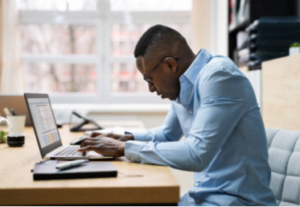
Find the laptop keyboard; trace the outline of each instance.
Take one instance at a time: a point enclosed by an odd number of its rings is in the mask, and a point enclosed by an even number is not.
[[[80,154],[77,150],[79,149],[76,147],[68,147],[63,150],[55,154],[57,156],[83,156],[81,152]]]

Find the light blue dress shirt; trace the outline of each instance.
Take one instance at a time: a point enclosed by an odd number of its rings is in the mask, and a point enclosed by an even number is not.
[[[206,49],[201,49],[194,61],[188,69],[180,78],[181,89],[179,97],[174,101],[163,126],[145,131],[132,133],[136,141],[126,141],[125,153],[126,159],[145,164],[163,165],[182,170],[194,172],[194,186],[181,198],[180,205],[276,205],[273,193],[269,187],[271,172],[268,163],[268,154],[265,130],[261,115],[252,86],[249,81],[229,58],[221,56],[212,56]],[[183,135],[186,137],[183,141],[178,141]]]

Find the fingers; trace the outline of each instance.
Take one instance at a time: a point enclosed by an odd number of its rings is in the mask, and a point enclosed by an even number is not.
[[[84,154],[89,151],[94,151],[97,153],[104,155],[117,157],[120,156],[124,156],[125,143],[117,140],[106,137],[103,137],[99,138],[90,138],[86,139],[82,142],[81,147],[82,148],[78,149],[78,152],[82,152]]]
[[[113,138],[116,139],[117,139],[121,136],[116,134],[110,133],[109,133],[104,136],[108,137]]]
[[[105,139],[105,137],[103,137],[99,136],[101,137],[90,138],[92,137],[86,138],[84,139],[80,145],[81,148],[86,146],[89,145],[94,145],[99,144],[99,142],[103,139]]]
[[[82,148],[88,145],[85,143],[89,140],[86,139],[92,139],[90,138],[86,138],[81,142],[80,147],[81,148]],[[85,154],[85,153],[84,152],[84,154]]]
[[[91,147],[91,145],[94,145],[96,143],[95,140],[94,140],[90,138],[87,138],[83,140],[81,144],[79,150],[78,148],[78,152],[82,152],[84,156],[85,155],[87,150],[88,151],[91,149],[86,147]]]
[[[102,138],[106,137],[110,138],[117,139],[121,136],[116,134],[110,133],[106,133],[108,134],[102,134],[96,137],[97,138]]]
[[[112,133],[103,133],[93,132],[90,136],[90,138],[101,137],[108,137],[112,138],[117,139],[119,135],[116,135]]]
[[[94,137],[101,136],[103,134],[98,132],[93,132],[90,136],[90,137]]]
[[[95,138],[85,138],[83,141],[83,142],[88,141],[94,141],[94,142],[98,141],[97,137]]]
[[[80,146],[81,148],[87,146],[88,145],[92,145],[97,144],[97,140],[96,140],[93,138],[87,138],[83,140]]]
[[[78,152],[86,153],[87,152],[93,150],[97,149],[95,148],[97,147],[89,145],[78,149]]]
[[[93,139],[85,139],[81,144],[81,148],[78,149],[78,152],[82,152],[83,154],[84,155],[85,155],[87,151],[94,150],[95,150],[97,145],[97,141],[96,141]]]
[[[94,145],[98,143],[97,141],[91,140],[86,140],[84,143],[85,147],[87,145]]]

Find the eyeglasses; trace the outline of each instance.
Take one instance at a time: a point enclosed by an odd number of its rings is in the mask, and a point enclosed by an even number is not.
[[[144,76],[144,80],[150,84],[153,85],[153,82],[150,81],[148,77],[154,72],[154,70],[158,68],[162,62],[164,62],[166,58],[172,58],[177,61],[181,59],[180,58],[174,57],[164,57],[150,72],[146,75]]]

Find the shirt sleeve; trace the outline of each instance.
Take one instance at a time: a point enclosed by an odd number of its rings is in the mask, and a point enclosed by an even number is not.
[[[136,162],[147,164],[151,164],[164,165],[183,170],[190,171],[202,171],[211,161],[222,147],[238,123],[245,113],[246,109],[246,103],[243,82],[244,77],[232,74],[225,69],[210,70],[210,74],[200,80],[195,88],[196,92],[201,98],[201,103],[195,115],[194,120],[188,135],[184,141],[164,142],[157,141],[153,142],[139,142],[130,141],[126,142],[125,153],[126,158]]]
[[[173,108],[173,106],[172,106],[169,111],[164,122],[163,126],[139,132],[131,132],[131,134],[133,134],[135,140],[140,141],[153,141],[153,142],[157,141],[164,142],[173,141],[177,141],[181,138],[182,134],[182,131],[176,113]]]

